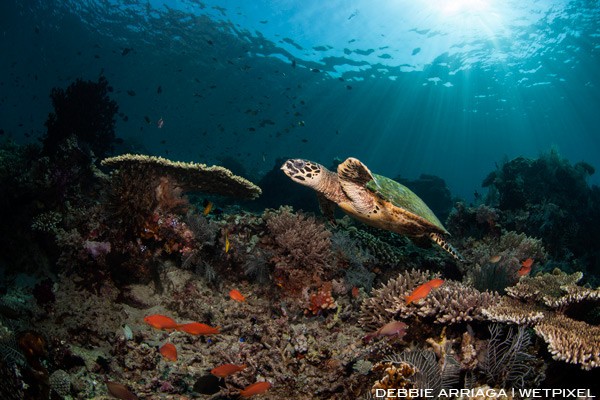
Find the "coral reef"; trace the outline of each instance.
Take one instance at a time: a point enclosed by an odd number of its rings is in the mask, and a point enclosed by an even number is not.
[[[392,319],[404,319],[412,317],[430,317],[435,323],[448,324],[469,321],[476,319],[484,319],[481,310],[497,301],[497,295],[489,292],[479,292],[478,290],[456,281],[447,281],[440,287],[431,291],[427,297],[416,303],[407,304],[405,298],[417,287],[437,276],[425,271],[412,270],[405,271],[382,287],[374,290],[372,296],[364,301],[361,307],[360,323],[366,327],[373,328],[383,325]]]
[[[400,353],[392,356],[384,358],[383,362],[406,364],[412,367],[414,372],[411,380],[415,388],[420,389],[430,389],[434,395],[438,395],[442,389],[447,389],[457,383],[460,370],[458,362],[453,355],[447,354],[442,355],[439,359],[433,351],[429,350],[405,350]]]
[[[486,236],[480,240],[468,239],[465,244],[464,256],[467,258],[468,262],[462,264],[461,267],[469,281],[479,290],[491,290],[503,293],[506,287],[516,284],[519,279],[518,272],[523,261],[529,258],[533,259],[536,267],[543,264],[548,257],[541,240],[529,237],[522,233],[510,231],[504,233],[498,237]]]
[[[287,291],[297,294],[304,288],[308,286],[319,286],[332,271],[333,255],[331,248],[331,234],[322,222],[317,221],[314,217],[299,213],[295,214],[289,208],[283,207],[276,211],[265,211],[263,218],[266,222],[266,228],[270,234],[263,239],[263,245],[268,247],[272,254],[270,260],[274,265],[274,280],[284,286]]]
[[[568,317],[563,314],[553,314],[543,319],[535,325],[534,329],[536,333],[546,341],[549,350],[555,359],[579,365],[584,369],[590,369],[600,366],[600,327],[590,325],[582,321],[578,321]]]
[[[489,327],[491,337],[488,342],[484,357],[480,365],[487,377],[489,382],[492,382],[502,388],[511,387],[516,387],[520,388],[525,387],[525,382],[533,372],[532,362],[535,358],[528,353],[531,342],[529,334],[524,326],[510,327],[504,332],[500,324],[494,324]]]
[[[583,369],[589,369],[599,366],[600,354],[600,327],[576,319],[569,315],[572,311],[576,314],[580,305],[588,301],[598,303],[600,298],[600,290],[582,287],[575,285],[582,277],[581,273],[568,274],[557,270],[550,274],[544,274],[533,277],[524,278],[515,286],[507,289],[507,293],[512,298],[504,298],[496,304],[487,307],[482,311],[485,316],[494,321],[533,325],[535,332],[545,340],[554,358],[560,360],[579,365]]]
[[[269,199],[276,208],[251,212],[216,198],[193,196],[193,191],[253,200],[261,189],[221,167],[169,161],[164,158],[129,154],[105,159],[102,165],[116,169],[108,176],[94,166],[96,156],[107,156],[114,138],[107,84],[102,78],[94,89],[79,82],[70,89],[55,92],[57,103],[74,100],[80,91],[97,90],[96,105],[103,108],[101,130],[59,136],[55,128],[64,125],[70,111],[57,106],[43,148],[0,145],[0,187],[5,194],[0,200],[6,251],[0,253],[0,398],[108,398],[109,394],[143,398],[237,398],[241,390],[259,381],[271,385],[261,398],[342,399],[374,396],[372,390],[383,388],[423,388],[439,390],[452,387],[540,386],[553,379],[545,368],[570,368],[582,376],[599,365],[600,289],[591,289],[592,276],[584,286],[581,270],[593,270],[596,249],[581,231],[594,228],[580,218],[597,215],[598,193],[584,181],[593,170],[585,164],[571,166],[553,155],[534,161],[523,159],[505,164],[485,182],[490,189],[486,204],[458,204],[447,221],[467,261],[456,265],[435,251],[419,247],[402,236],[366,226],[345,217],[330,225],[317,215],[280,206],[285,187],[278,193],[275,172],[269,176]],[[194,322],[220,328],[214,335],[191,335],[182,328],[156,329],[145,322],[146,316],[159,314],[183,324]],[[440,196],[440,216],[449,210],[450,195],[441,179],[424,175],[413,184]],[[316,206],[312,192],[292,184],[282,175],[298,207]],[[221,378],[209,372],[226,362],[247,367]],[[565,185],[550,196],[534,180],[558,183],[566,174]],[[406,296],[434,278],[437,285],[425,285],[428,294],[407,304]],[[177,357],[164,358],[160,350],[168,342],[176,348]],[[547,343],[547,347],[529,344],[531,331]],[[218,203],[218,212],[201,206],[203,200]],[[570,273],[543,274],[557,265]],[[532,271],[520,270],[527,259],[533,259]],[[243,293],[243,302],[231,298],[232,289]],[[524,181],[539,190],[532,195]],[[573,194],[572,205],[563,199]]]
[[[198,191],[206,193],[245,198],[255,198],[261,194],[261,189],[246,179],[235,175],[225,168],[218,166],[208,166],[204,164],[194,163],[174,162],[161,157],[130,154],[125,154],[115,157],[107,158],[101,161],[101,165],[118,168],[119,173],[128,175],[135,179],[150,181],[160,178],[166,179],[165,183],[186,191]],[[158,198],[160,196],[158,183],[155,187]]]
[[[553,257],[565,261],[580,259],[581,265],[592,271],[600,271],[600,260],[598,252],[590,251],[600,239],[600,230],[594,222],[600,215],[600,190],[595,186],[590,187],[587,181],[588,177],[596,171],[590,165],[582,162],[572,165],[554,149],[536,159],[530,159],[519,157],[503,164],[483,181],[483,186],[490,189],[486,203],[503,211],[500,215],[500,223],[505,229],[522,232],[530,236],[540,238]]]
[[[379,362],[372,367],[373,372],[378,372],[383,371],[383,377],[374,383],[371,391],[371,395],[388,400],[392,398],[377,396],[378,389],[387,391],[389,389],[410,389],[414,387],[411,377],[416,373],[416,369],[408,363],[402,362],[395,364],[391,362]]]

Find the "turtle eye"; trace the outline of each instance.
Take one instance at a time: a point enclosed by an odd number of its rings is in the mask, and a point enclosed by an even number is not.
[[[304,168],[306,164],[303,160],[297,159],[295,160],[293,160],[293,166],[298,169]]]

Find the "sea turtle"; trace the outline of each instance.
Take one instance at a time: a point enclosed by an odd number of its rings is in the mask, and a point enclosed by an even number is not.
[[[321,210],[332,221],[335,204],[349,215],[371,226],[415,238],[426,236],[458,260],[464,259],[443,237],[449,233],[428,206],[413,192],[403,185],[391,179],[372,173],[362,162],[355,158],[348,158],[337,167],[337,174],[317,163],[301,159],[289,159],[280,167],[286,175],[296,182],[314,189],[317,193]]]

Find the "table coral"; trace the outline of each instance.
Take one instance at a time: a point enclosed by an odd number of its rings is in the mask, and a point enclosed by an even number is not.
[[[501,322],[533,325],[535,332],[546,341],[549,349],[555,359],[579,365],[583,369],[587,370],[600,365],[600,327],[572,318],[567,314],[571,308],[585,301],[600,302],[600,290],[582,287],[575,284],[582,278],[582,273],[567,274],[556,269],[552,274],[546,274],[521,279],[518,284],[507,289],[510,298],[505,297],[499,302],[484,308],[483,313],[488,319]]]
[[[235,175],[226,168],[219,166],[208,166],[204,164],[190,162],[190,163],[172,161],[161,157],[130,154],[126,154],[105,159],[100,163],[104,166],[116,167],[120,170],[136,176],[142,180],[150,180],[156,177],[168,177],[173,180],[183,189],[189,191],[198,191],[206,193],[245,198],[255,198],[261,194],[260,188],[244,178]]]
[[[570,363],[580,365],[582,369],[588,370],[600,366],[600,327],[587,324],[586,322],[578,321],[561,314],[554,314],[540,321],[534,328],[535,332],[547,342],[549,350],[555,359],[564,361]]]

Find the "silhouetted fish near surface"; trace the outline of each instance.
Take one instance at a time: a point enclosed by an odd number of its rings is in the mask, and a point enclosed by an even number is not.
[[[122,56],[124,56],[130,53],[133,49],[134,48],[124,48],[121,53]]]
[[[157,94],[161,94],[162,92],[162,86],[159,85],[157,89]]]
[[[127,90],[127,94],[130,96],[136,96],[136,92],[133,90]]]

